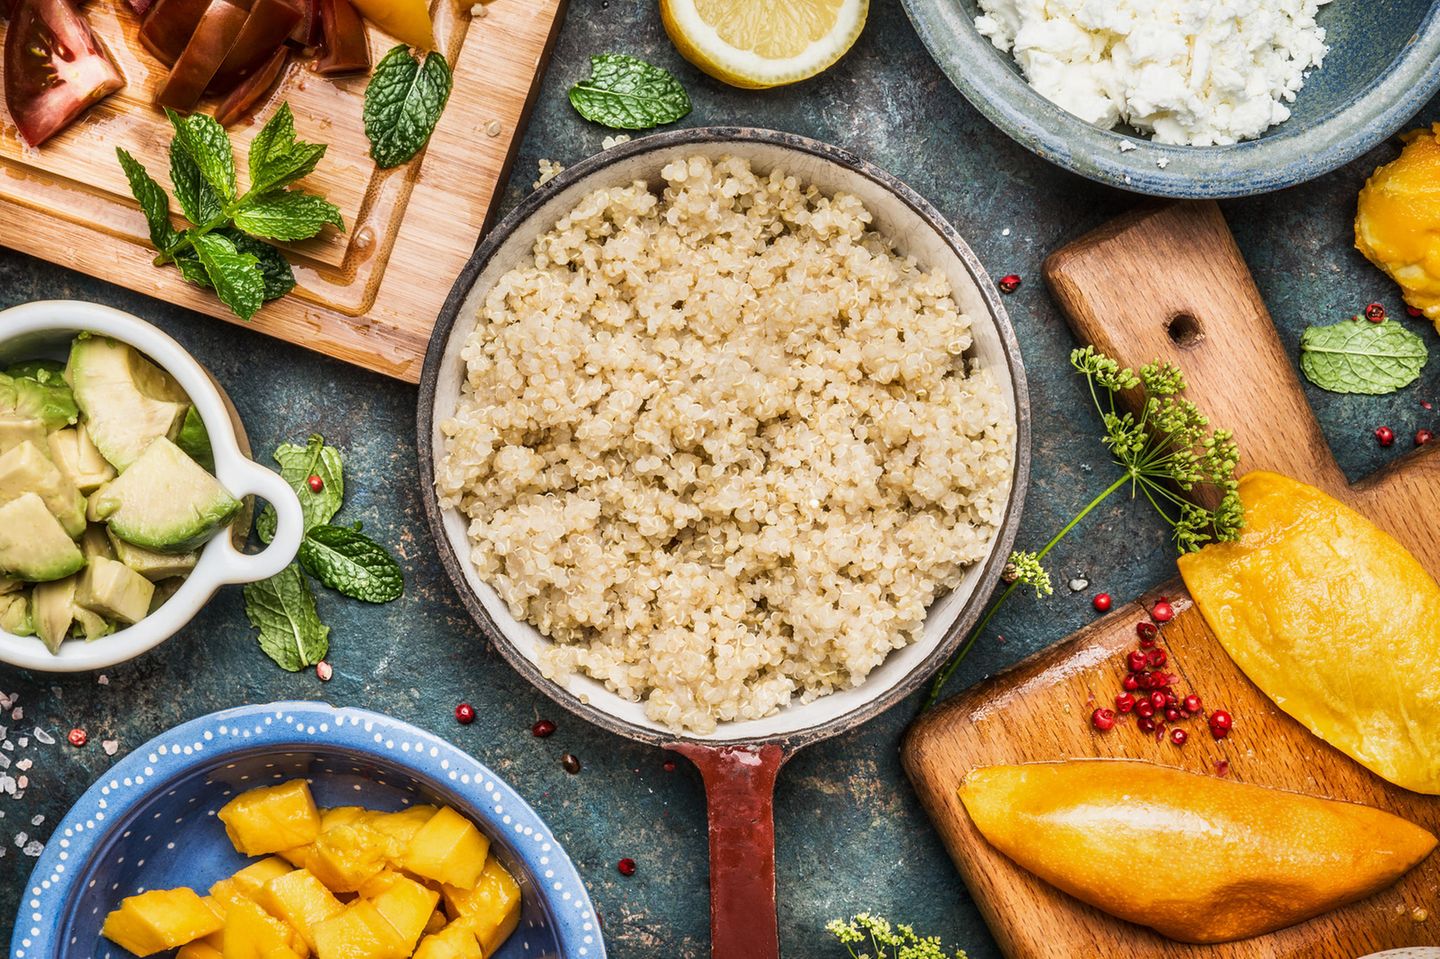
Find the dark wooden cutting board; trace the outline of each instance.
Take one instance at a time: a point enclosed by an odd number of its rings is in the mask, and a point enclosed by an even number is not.
[[[1386,948],[1440,944],[1440,854],[1434,854],[1388,891],[1285,930],[1237,943],[1203,946],[1180,944],[1091,908],[1033,877],[987,844],[971,823],[955,791],[962,777],[975,766],[1088,757],[1144,759],[1213,774],[1222,760],[1231,779],[1379,806],[1440,833],[1440,797],[1420,796],[1385,782],[1316,737],[1273,705],[1229,659],[1176,578],[1107,618],[947,701],[916,722],[902,747],[904,767],[1002,949],[1010,959],[1116,959],[1129,956],[1201,959],[1347,959]],[[1240,470],[1271,469],[1314,484],[1359,510],[1406,545],[1434,576],[1440,572],[1440,458],[1431,447],[1400,457],[1392,467],[1352,487],[1335,463],[1252,279],[1216,205],[1180,204],[1150,209],[1110,224],[1052,255],[1046,264],[1046,279],[1078,337],[1133,367],[1160,357],[1183,367],[1193,397],[1216,424],[1234,428],[1243,458]],[[1127,721],[1106,735],[1093,732],[1087,717],[1096,706],[1111,706],[1125,672],[1124,656],[1136,643],[1135,625],[1160,595],[1172,601],[1178,614],[1163,632],[1180,686],[1233,713],[1237,723],[1229,739],[1214,741],[1200,722],[1189,723],[1190,741],[1182,747],[1148,738]],[[1120,890],[1145,880],[1117,875]]]

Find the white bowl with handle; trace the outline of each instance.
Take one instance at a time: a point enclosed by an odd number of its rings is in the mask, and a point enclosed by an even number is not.
[[[137,623],[93,641],[70,639],[62,643],[58,653],[51,653],[37,637],[20,637],[0,630],[0,661],[19,668],[51,672],[72,672],[105,668],[135,658],[176,634],[192,619],[221,586],[259,581],[281,572],[295,557],[302,537],[303,521],[298,496],[277,473],[250,460],[242,451],[221,393],[200,364],[175,340],[156,327],[128,313],[87,301],[36,301],[0,312],[0,368],[22,360],[42,358],[62,359],[75,335],[86,331],[129,344],[169,374],[183,388],[206,427],[214,454],[216,479],[237,498],[256,495],[274,506],[278,521],[274,540],[259,554],[240,553],[229,535],[216,535],[203,547],[198,563],[182,585],[158,610]]]

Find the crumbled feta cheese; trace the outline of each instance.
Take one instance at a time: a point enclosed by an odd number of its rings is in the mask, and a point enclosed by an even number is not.
[[[1326,53],[1325,30],[1316,24],[1317,9],[1329,0],[1094,0],[981,0],[975,27],[999,49],[1012,53],[1032,87],[1053,102],[1086,121],[1108,129],[1124,121],[1162,143],[1200,145],[1228,144],[1254,137],[1290,116],[1289,107],[1309,70],[1320,66]]]

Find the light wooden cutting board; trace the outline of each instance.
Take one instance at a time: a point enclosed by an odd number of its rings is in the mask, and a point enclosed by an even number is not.
[[[1180,944],[1086,906],[1027,873],[988,845],[972,825],[955,791],[966,772],[981,765],[1091,757],[1146,759],[1212,775],[1222,760],[1235,780],[1379,806],[1440,833],[1440,797],[1421,796],[1388,784],[1313,735],[1274,706],[1231,662],[1176,578],[1106,619],[943,703],[913,725],[902,748],[905,768],[1004,953],[1012,959],[1114,959],[1137,956],[1183,959],[1350,959],[1385,948],[1440,944],[1440,853],[1433,854],[1390,890],[1302,924],[1256,939],[1208,947]],[[1433,574],[1440,573],[1440,457],[1432,447],[1402,457],[1389,469],[1353,489],[1335,464],[1257,290],[1216,205],[1184,204],[1152,209],[1109,225],[1051,256],[1046,279],[1080,339],[1135,367],[1160,357],[1183,367],[1193,397],[1219,426],[1234,427],[1243,457],[1240,470],[1269,469],[1315,484],[1352,505],[1403,542]],[[1136,643],[1135,625],[1159,596],[1170,598],[1178,613],[1163,633],[1178,687],[1198,693],[1210,708],[1227,708],[1236,724],[1227,740],[1214,741],[1202,721],[1187,723],[1190,741],[1181,748],[1138,732],[1130,718],[1105,735],[1093,731],[1087,718],[1096,706],[1111,707],[1125,672],[1124,656]],[[1184,882],[1183,862],[1160,882]],[[1117,888],[1152,880],[1121,874]]]
[[[418,382],[428,337],[445,298],[484,228],[505,177],[562,14],[565,0],[489,0],[483,16],[472,17],[470,0],[436,0],[432,5],[440,48],[455,71],[452,96],[425,154],[408,165],[382,172],[370,161],[361,116],[366,76],[330,81],[312,74],[303,61],[293,60],[283,81],[254,124],[238,123],[230,132],[241,158],[255,132],[283,101],[292,104],[299,138],[330,145],[326,158],[304,185],[339,205],[348,229],[342,234],[332,230],[291,250],[298,286],[290,295],[265,306],[249,327],[393,377]],[[175,270],[153,268],[146,227],[115,158],[115,147],[127,148],[168,188],[169,124],[150,104],[164,68],[138,44],[138,20],[122,0],[99,0],[86,6],[87,17],[128,81],[126,87],[37,151],[25,147],[7,116],[0,109],[0,243],[149,295],[241,323],[208,292],[186,284]],[[391,38],[369,27],[373,63],[395,44]]]

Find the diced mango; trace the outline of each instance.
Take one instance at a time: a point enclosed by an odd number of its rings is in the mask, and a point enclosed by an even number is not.
[[[427,934],[432,934],[438,932],[446,926],[448,919],[443,911],[437,908],[431,915],[423,931]]]
[[[310,853],[306,859],[307,869],[334,892],[353,892],[384,869],[386,864],[386,841],[384,836],[361,822],[336,826],[326,830],[312,845]]]
[[[341,914],[318,924],[315,929],[317,959],[405,959],[409,954],[409,950],[396,931],[369,900],[357,899],[346,907]]]
[[[257,904],[248,900],[242,900],[233,904],[227,911],[223,939],[223,959],[265,959],[269,953],[286,948],[296,953],[303,959],[309,954],[309,948],[302,937],[287,924],[271,916]]]
[[[271,880],[256,894],[256,901],[272,915],[284,921],[299,933],[311,949],[315,948],[313,929],[316,924],[341,913],[345,907],[319,879],[306,869],[297,869]]]
[[[421,941],[412,959],[483,959],[484,955],[473,931],[463,923],[453,923],[436,933],[427,936]]]
[[[202,940],[196,940],[180,948],[175,959],[223,959],[223,954],[220,948],[215,947]]]
[[[222,914],[228,910],[230,903],[240,899],[254,900],[261,889],[269,882],[292,871],[290,866],[280,857],[270,857],[243,868],[225,879],[218,881],[210,887],[210,895],[216,902]]]
[[[466,890],[450,885],[442,886],[442,892],[450,913],[476,935],[486,956],[493,954],[518,925],[521,906],[520,888],[511,874],[493,857],[488,857],[475,888]]]
[[[436,807],[427,805],[410,807],[394,813],[372,812],[367,814],[364,821],[373,828],[386,836],[389,840],[387,855],[393,865],[399,866],[410,841],[418,830],[437,813]]]
[[[358,806],[344,806],[320,810],[320,833],[334,826],[356,822],[370,814],[368,810]],[[312,843],[308,843],[277,853],[298,868],[305,867]]]
[[[406,848],[403,861],[404,868],[415,874],[463,889],[473,889],[479,880],[488,854],[489,840],[468,819],[446,806],[428,820],[413,836]]]
[[[413,950],[440,898],[439,893],[400,873],[388,870],[369,880],[359,892],[363,898],[370,900],[396,931],[406,946],[407,954]]]
[[[187,887],[169,890],[151,890],[122,900],[120,908],[108,914],[101,932],[107,938],[138,956],[145,956],[185,944],[213,933],[221,927],[220,921],[197,893]]]
[[[291,849],[314,841],[320,830],[320,818],[308,785],[304,780],[294,780],[277,786],[255,788],[241,794],[222,807],[218,814],[235,849],[245,855],[263,855]]]

